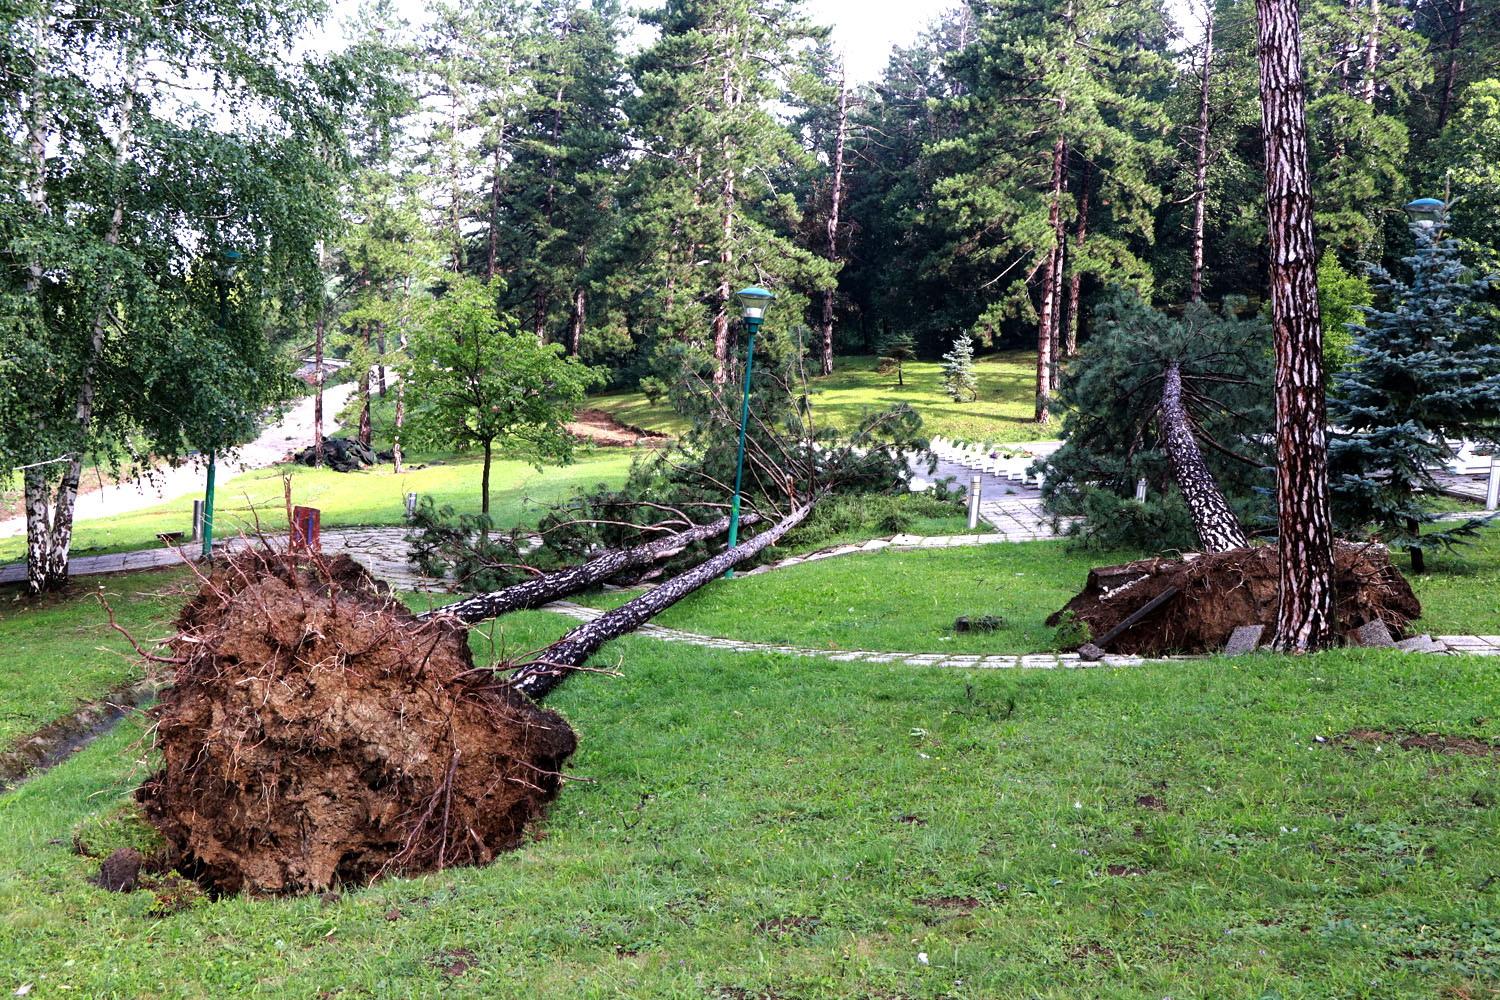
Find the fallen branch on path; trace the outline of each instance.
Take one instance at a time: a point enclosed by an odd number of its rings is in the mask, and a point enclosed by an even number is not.
[[[476,596],[417,616],[418,620],[427,620],[440,616],[450,616],[465,624],[472,625],[518,610],[533,609],[603,582],[627,570],[651,565],[676,555],[692,544],[727,532],[730,518],[722,517],[710,523],[630,548],[609,550],[578,566],[540,576],[500,590]],[[761,520],[759,514],[747,513],[741,517],[741,526],[753,525]]]
[[[816,498],[794,510],[783,519],[753,538],[705,561],[650,591],[568,632],[561,640],[542,650],[530,661],[517,667],[510,681],[511,687],[539,701],[559,685],[568,674],[578,669],[607,642],[636,630],[658,614],[740,563],[754,556],[804,521],[813,509]]]

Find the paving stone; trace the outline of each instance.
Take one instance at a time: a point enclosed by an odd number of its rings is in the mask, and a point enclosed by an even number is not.
[[[1434,642],[1430,636],[1423,635],[1396,642],[1395,649],[1405,652],[1441,652],[1447,648],[1440,643]]]
[[[1233,631],[1223,650],[1224,655],[1229,656],[1242,655],[1254,651],[1258,646],[1265,629],[1264,625],[1256,624],[1236,627]]]
[[[1363,625],[1355,631],[1354,638],[1358,645],[1368,647],[1389,647],[1396,644],[1387,625],[1379,618]]]

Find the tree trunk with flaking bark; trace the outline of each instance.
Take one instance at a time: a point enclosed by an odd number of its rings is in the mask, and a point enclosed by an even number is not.
[[[1248,545],[1248,539],[1240,522],[1220,490],[1204,460],[1183,401],[1183,386],[1180,366],[1173,364],[1166,369],[1162,395],[1158,413],[1158,423],[1172,472],[1192,517],[1202,550],[1206,552],[1219,552]]]
[[[584,288],[580,287],[575,290],[573,298],[573,306],[568,345],[568,353],[576,358],[580,355],[582,334],[586,323],[586,293]]]
[[[357,441],[367,447],[371,446],[373,438],[371,415],[371,369],[374,365],[367,365],[361,375],[359,390],[362,403],[358,426]],[[366,349],[367,357],[372,342],[371,325],[368,321],[363,325],[363,338]]]
[[[609,550],[598,554],[583,564],[540,576],[501,590],[476,596],[417,615],[418,621],[443,616],[453,616],[465,624],[472,625],[518,610],[533,609],[607,581],[629,570],[650,566],[679,554],[690,545],[722,534],[728,530],[730,518],[722,517],[713,522],[629,548]],[[759,514],[747,513],[741,517],[740,526],[745,527],[760,522]]]
[[[1444,76],[1444,82],[1437,121],[1437,129],[1441,131],[1450,117],[1458,72],[1458,54],[1461,44],[1463,23],[1466,11],[1466,0],[1456,0],[1454,7],[1454,16],[1447,44],[1448,60]]]
[[[1059,235],[1063,226],[1061,210],[1066,144],[1064,137],[1060,133],[1054,141],[1050,190],[1049,229],[1053,236],[1053,245],[1049,250],[1043,278],[1043,293],[1039,316],[1037,356],[1035,422],[1046,425],[1050,419],[1049,407],[1052,382],[1052,362],[1053,342],[1056,335],[1057,296],[1060,289]],[[1066,109],[1066,98],[1058,98],[1059,116]]]
[[[1363,72],[1361,83],[1361,98],[1365,104],[1374,107],[1377,87],[1376,74],[1378,65],[1381,18],[1380,0],[1369,0],[1370,22],[1365,50]]]
[[[378,392],[380,398],[384,399],[387,394],[387,374],[385,362],[387,346],[385,326],[383,322],[376,321],[376,346],[379,360],[376,368]]]
[[[1066,343],[1063,353],[1069,359],[1076,357],[1078,352],[1078,336],[1081,311],[1081,288],[1083,275],[1080,261],[1075,261],[1071,267],[1067,314],[1065,328]],[[1091,167],[1085,160],[1081,180],[1081,191],[1079,197],[1079,212],[1074,235],[1074,246],[1081,258],[1088,232],[1088,220],[1091,196]]]
[[[830,205],[826,228],[829,260],[836,264],[841,263],[838,236],[843,194],[843,179],[848,122],[847,103],[848,89],[845,75],[842,66],[839,87],[838,112],[832,169]],[[824,291],[822,305],[820,355],[820,370],[823,375],[831,375],[834,369],[834,312],[836,287]]]
[[[1311,190],[1307,151],[1305,101],[1296,0],[1257,0],[1260,81],[1265,149],[1271,296],[1276,362],[1275,390],[1279,543],[1279,604],[1274,645],[1284,651],[1313,650],[1325,642],[1333,622],[1332,553],[1333,532],[1328,497],[1325,399]]]
[[[1209,151],[1210,108],[1214,30],[1215,25],[1213,7],[1208,5],[1205,23],[1204,52],[1199,77],[1200,92],[1199,99],[1198,129],[1194,179],[1194,214],[1192,240],[1192,258],[1189,297],[1190,301],[1201,301],[1205,264],[1205,241],[1207,178]]]
[[[314,457],[314,467],[322,467],[324,459],[324,400],[326,377],[323,369],[325,357],[326,313],[320,302],[319,312],[315,322],[315,390],[313,411]]]
[[[607,642],[634,631],[655,616],[735,566],[759,553],[806,519],[816,501],[810,501],[752,539],[711,558],[643,595],[572,630],[559,641],[541,651],[534,660],[518,667],[510,682],[513,687],[535,700],[540,700],[561,683],[567,675],[580,667]]]

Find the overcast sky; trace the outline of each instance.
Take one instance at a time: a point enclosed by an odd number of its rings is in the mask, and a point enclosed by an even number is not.
[[[959,0],[806,0],[808,9],[815,21],[832,27],[834,46],[844,55],[851,81],[855,83],[876,81],[885,67],[892,47],[911,44],[938,14],[958,4]],[[428,4],[423,0],[395,0],[395,10],[414,23],[421,23]],[[335,22],[348,18],[359,6],[359,0],[335,0],[333,5]],[[631,9],[649,9],[659,5],[659,0],[626,0]],[[339,32],[333,24],[322,39],[313,43],[315,47],[332,44]],[[1194,0],[1169,0],[1168,5],[1176,14],[1185,11]]]

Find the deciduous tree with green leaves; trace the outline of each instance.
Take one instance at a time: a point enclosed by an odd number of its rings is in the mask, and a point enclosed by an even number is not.
[[[497,312],[492,287],[473,278],[458,277],[434,300],[413,329],[401,367],[411,411],[409,425],[413,437],[436,447],[482,449],[481,514],[490,511],[490,474],[495,444],[540,466],[543,461],[566,462],[572,457],[573,440],[564,427],[590,387],[601,381],[597,371],[562,353],[561,345],[539,343],[531,333],[519,331],[513,318]]]

